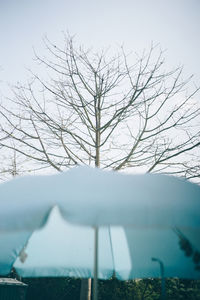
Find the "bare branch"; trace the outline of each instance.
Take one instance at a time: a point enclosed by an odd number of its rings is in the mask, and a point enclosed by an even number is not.
[[[171,70],[166,70],[163,56],[164,52],[152,45],[150,49],[135,57],[132,53],[127,54],[122,47],[115,56],[111,55],[109,50],[95,51],[76,46],[72,37],[66,36],[64,48],[53,44],[48,38],[43,39],[48,57],[38,55],[35,51],[35,60],[38,65],[39,70],[37,74],[30,71],[31,79],[26,85],[19,84],[13,88],[13,97],[0,105],[0,150],[14,151],[32,163],[37,162],[35,169],[51,168],[57,171],[62,171],[69,167],[79,164],[87,164],[108,169],[121,170],[127,168],[134,170],[140,169],[145,172],[160,172],[188,178],[198,180],[199,176],[199,164],[198,156],[200,127],[198,121],[200,113],[200,108],[196,100],[199,87],[192,88],[191,83],[192,77],[182,79],[183,70],[181,66]],[[40,74],[40,68],[44,68],[46,73]],[[27,164],[27,169],[31,170],[31,166]]]

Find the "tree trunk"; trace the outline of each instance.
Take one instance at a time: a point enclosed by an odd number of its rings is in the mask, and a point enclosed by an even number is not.
[[[96,109],[96,141],[95,145],[96,149],[95,166],[95,167],[99,168],[100,166],[100,137],[101,139],[99,128],[100,130],[100,117],[101,119],[100,111],[99,107],[97,108]],[[80,300],[91,300],[91,282],[92,282],[91,278],[87,279],[82,279],[81,281],[81,285]]]

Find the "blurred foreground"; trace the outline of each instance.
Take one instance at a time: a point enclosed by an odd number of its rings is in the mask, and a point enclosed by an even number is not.
[[[146,279],[140,280],[120,281],[114,278],[104,281],[99,280],[99,300],[160,300],[161,283],[160,279]],[[81,281],[80,279],[64,278],[38,278],[36,279],[24,279],[23,282],[29,284],[27,296],[27,300],[56,300],[78,300],[80,295],[80,285]],[[166,279],[166,299],[171,300],[196,300],[200,299],[200,280]]]

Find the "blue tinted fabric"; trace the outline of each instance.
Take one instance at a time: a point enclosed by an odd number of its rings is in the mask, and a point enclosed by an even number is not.
[[[94,226],[100,227],[99,242],[99,278],[109,278],[114,271],[119,279],[143,277],[153,277],[159,275],[159,265],[151,260],[152,256],[162,260],[165,266],[166,276],[189,278],[199,278],[199,273],[194,268],[192,257],[186,257],[184,253],[179,246],[179,240],[175,228],[186,235],[191,242],[195,250],[200,251],[200,186],[171,176],[146,174],[140,175],[128,175],[104,171],[87,167],[78,167],[60,174],[45,176],[28,176],[14,179],[9,182],[0,184],[0,264],[1,274],[8,272],[19,253],[26,243],[28,235],[24,230],[32,231],[43,226],[41,232],[34,232],[30,239],[26,249],[28,257],[23,264],[19,258],[14,265],[22,276],[61,276],[90,277],[93,273],[93,260]],[[43,227],[46,223],[51,213],[47,226]],[[63,217],[59,216],[58,209]]]
[[[0,232],[0,275],[8,275],[16,259],[23,248],[26,244],[30,236],[30,233],[26,232],[4,233]]]
[[[191,257],[187,257],[180,247],[178,235],[175,230],[163,228],[138,229],[117,227],[102,227],[99,231],[99,268],[98,277],[102,279],[110,278],[114,272],[117,278],[123,280],[135,278],[139,278],[160,277],[160,268],[158,263],[151,261],[153,257],[162,261],[164,265],[165,277],[195,278],[200,278],[200,272],[196,270]],[[19,258],[14,265],[18,273],[23,277],[62,276],[79,277],[84,278],[93,277],[94,247],[94,230],[91,228],[72,225],[66,222],[61,218],[57,209],[55,208],[52,213],[48,222],[45,227],[41,230],[34,232],[25,250],[27,258],[23,264]],[[195,232],[197,240],[199,237],[199,232]]]
[[[132,266],[131,271],[128,278],[143,278],[160,277],[160,267],[158,262],[151,260],[154,258],[161,260],[164,265],[164,269],[165,277],[193,278],[198,279],[200,278],[200,271],[196,269],[196,267],[193,261],[192,256],[186,256],[184,251],[180,247],[179,241],[180,241],[176,231],[172,229],[160,228],[141,229],[125,228],[124,230],[126,237],[130,254],[130,258]],[[196,238],[195,241],[199,240],[200,230],[197,231],[199,232],[195,231]],[[191,242],[189,232],[187,232],[187,237]],[[194,250],[198,250],[197,249],[194,244]],[[181,233],[185,233],[184,231]]]
[[[52,213],[46,225],[40,230],[34,232],[29,241],[25,251],[27,258],[23,264],[18,258],[14,265],[18,273],[23,277],[32,277],[65,276],[86,278],[93,276],[94,252],[94,230],[91,228],[80,226],[72,225],[64,221],[60,215],[56,207],[52,212]],[[129,259],[129,255],[124,232],[119,228],[115,234],[115,239],[113,243],[111,241],[111,235],[109,227],[104,227],[99,230],[99,267],[98,278],[105,279],[112,277],[114,271],[116,271],[124,277],[128,277],[131,271],[131,267]],[[115,258],[120,259],[121,263],[117,261],[118,270],[115,269]],[[115,248],[113,254],[113,247]]]
[[[133,175],[122,174],[111,171],[104,171],[87,167],[78,167],[60,174],[45,176],[30,176],[14,179],[6,183],[0,184],[0,230],[33,229],[40,227],[44,225],[51,210],[57,204],[62,214],[67,221],[92,226],[113,225],[125,225],[139,227],[171,226],[195,228],[200,228],[200,186],[174,177],[169,176],[149,174]]]

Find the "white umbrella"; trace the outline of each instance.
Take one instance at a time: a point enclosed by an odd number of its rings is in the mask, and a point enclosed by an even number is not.
[[[149,258],[145,261],[138,255],[138,260],[149,272],[139,274],[152,275],[151,267],[147,264],[155,265],[150,258],[161,259],[162,254],[161,247],[158,243],[167,239],[180,251],[177,235],[171,228],[177,229],[188,237],[195,249],[199,249],[200,211],[200,187],[196,185],[174,177],[148,174],[140,175],[128,175],[94,169],[86,167],[79,167],[62,174],[47,176],[31,176],[15,179],[0,186],[0,231],[6,231],[26,228],[32,230],[45,224],[48,216],[53,207],[57,205],[63,217],[70,222],[91,226],[95,228],[96,265],[94,277],[97,278],[98,230],[99,226],[118,225],[126,226],[125,234],[130,253],[131,261],[130,276],[134,279],[138,265],[133,263],[136,252],[140,251]],[[152,245],[151,240],[155,243],[158,252],[153,251],[151,258],[147,254]],[[189,274],[194,278],[199,277],[199,273],[191,271]],[[174,275],[178,277],[181,272],[175,267]],[[188,259],[183,262],[180,258],[179,268],[182,262],[186,267]],[[171,253],[166,249],[164,258]],[[135,241],[135,249],[131,246]],[[185,253],[182,251],[182,259]],[[143,243],[148,240],[148,244]]]
[[[139,227],[180,227],[199,228],[200,224],[199,212],[200,204],[200,187],[195,184],[170,176],[146,174],[138,175],[126,175],[111,171],[104,171],[87,167],[78,167],[66,172],[54,175],[44,176],[28,176],[17,178],[5,183],[0,184],[0,230],[34,229],[44,225],[53,206],[58,205],[63,217],[68,221],[80,224],[98,227],[104,225],[119,225]]]

